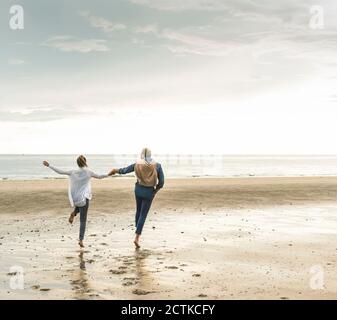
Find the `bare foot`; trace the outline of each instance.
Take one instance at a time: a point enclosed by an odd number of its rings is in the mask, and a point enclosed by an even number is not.
[[[84,248],[84,245],[82,240],[79,241],[79,246],[82,248]]]
[[[75,212],[72,212],[70,215],[69,220],[68,220],[70,224],[72,224],[74,220],[75,216]]]
[[[135,240],[134,242],[136,249],[139,249],[140,247],[139,242]]]

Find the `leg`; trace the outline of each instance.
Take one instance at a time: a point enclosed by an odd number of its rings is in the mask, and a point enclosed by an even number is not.
[[[142,198],[136,196],[136,207],[135,222],[135,226],[137,227],[138,222],[140,215],[142,202]]]
[[[141,208],[139,220],[138,220],[136,233],[139,235],[143,232],[142,231],[144,225],[149,211],[152,203],[152,199],[142,199],[142,203]]]
[[[137,224],[136,229],[136,235],[135,242],[134,242],[137,248],[139,248],[139,239],[149,211],[151,206],[152,200],[153,199],[147,199],[143,198],[142,200],[140,214]]]
[[[140,216],[142,204],[142,198],[136,196],[136,206],[135,223],[135,227],[137,228],[138,223]],[[135,241],[134,239],[134,243],[137,249],[138,247],[139,249],[139,235],[136,234]]]
[[[134,243],[136,247],[136,249],[140,248],[139,239],[140,241],[140,235],[138,234],[136,234],[135,238]]]
[[[80,214],[80,208],[79,207],[75,207],[74,211],[73,211],[75,215],[76,217],[79,212]]]
[[[68,220],[70,224],[72,224],[76,215],[79,213],[79,208],[77,207],[75,207],[73,212],[71,213],[69,218]]]
[[[86,226],[87,216],[87,214],[89,206],[89,201],[87,198],[86,203],[87,204],[83,207],[82,207],[79,209],[80,213],[80,223],[79,244],[82,247],[84,247],[83,242]]]

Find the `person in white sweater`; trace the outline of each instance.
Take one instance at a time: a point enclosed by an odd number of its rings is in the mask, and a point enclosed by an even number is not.
[[[69,176],[69,188],[68,192],[69,196],[69,200],[72,207],[74,207],[74,211],[70,214],[69,221],[72,224],[77,214],[80,213],[80,221],[79,244],[82,249],[84,246],[83,242],[86,226],[87,216],[89,205],[90,200],[92,199],[91,184],[91,178],[102,179],[107,178],[110,174],[103,175],[99,175],[95,173],[88,169],[86,158],[82,155],[77,158],[77,164],[79,168],[75,170],[66,171],[58,169],[50,165],[48,161],[43,161],[43,165],[50,168],[57,173],[63,175]]]

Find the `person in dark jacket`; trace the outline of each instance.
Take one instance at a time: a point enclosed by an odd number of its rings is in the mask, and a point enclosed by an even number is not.
[[[136,249],[140,247],[139,240],[140,242],[140,236],[153,200],[156,194],[164,185],[164,174],[161,165],[153,160],[151,156],[151,150],[147,148],[144,148],[141,153],[140,159],[135,163],[124,168],[114,169],[109,173],[112,175],[117,173],[120,174],[127,174],[133,172],[135,172],[137,179],[135,186],[136,210],[135,218],[136,234],[134,242]]]

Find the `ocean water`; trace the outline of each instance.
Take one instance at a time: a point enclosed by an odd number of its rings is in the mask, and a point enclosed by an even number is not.
[[[330,176],[337,175],[337,156],[254,156],[204,155],[158,155],[154,158],[163,165],[165,176],[173,178],[184,177],[235,177],[258,176]],[[76,155],[0,155],[0,179],[34,179],[63,178],[50,170],[42,166],[42,161],[47,160],[54,166],[67,170],[76,168]],[[88,164],[91,169],[98,173],[107,173],[110,169],[123,167],[135,162],[137,155],[125,154],[123,155],[87,155]]]

